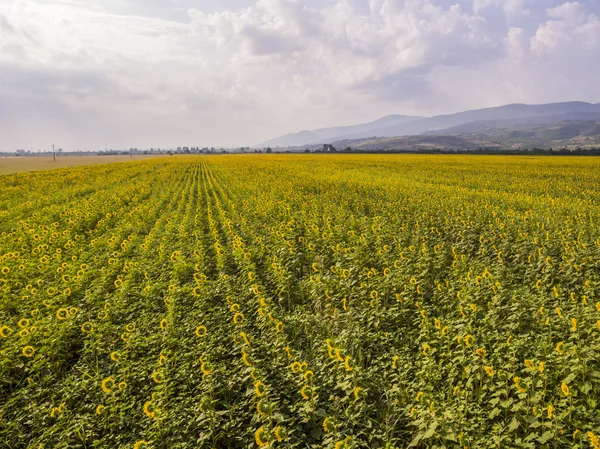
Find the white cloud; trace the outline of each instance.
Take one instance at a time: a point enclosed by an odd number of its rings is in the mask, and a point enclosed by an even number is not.
[[[0,0],[0,102],[3,106],[0,147],[43,146],[51,138],[73,147],[251,144],[280,133],[313,127],[369,120],[388,113],[433,114],[515,101],[536,102],[577,99],[600,102],[600,96],[593,72],[599,70],[600,23],[593,3],[555,0],[456,0],[455,4],[441,0],[227,0],[203,2],[203,9],[193,8],[195,1],[119,0],[16,0]]]

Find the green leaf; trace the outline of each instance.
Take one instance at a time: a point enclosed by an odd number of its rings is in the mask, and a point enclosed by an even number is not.
[[[519,427],[520,423],[514,416],[508,428],[508,431],[511,432],[515,430]]]

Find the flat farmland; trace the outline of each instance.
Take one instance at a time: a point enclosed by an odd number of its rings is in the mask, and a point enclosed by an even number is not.
[[[432,448],[599,448],[600,431],[600,159],[581,157],[378,155],[243,155],[157,158],[123,164],[109,164],[0,176],[0,447],[5,448]]]
[[[167,157],[164,155],[136,155],[132,157],[128,156],[98,156],[94,155],[76,156],[58,156],[55,161],[52,156],[30,156],[8,157],[0,157],[0,175],[7,174],[36,171],[90,165],[105,164],[109,163],[139,161],[157,157]]]

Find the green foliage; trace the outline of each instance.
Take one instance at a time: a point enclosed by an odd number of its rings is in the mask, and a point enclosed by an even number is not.
[[[0,447],[13,448],[310,448],[600,448],[600,358],[600,164],[597,159],[492,157],[272,155],[157,159],[138,163],[67,169],[0,178]]]

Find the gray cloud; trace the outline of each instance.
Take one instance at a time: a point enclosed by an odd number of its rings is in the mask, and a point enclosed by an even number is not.
[[[137,146],[193,145],[250,144],[277,134],[300,129],[365,121],[387,113],[432,114],[512,102],[539,102],[575,99],[600,102],[595,74],[600,68],[600,4],[595,0],[342,0],[205,0],[199,10],[193,0],[100,0],[91,3],[80,0],[0,0],[0,101],[2,118],[0,148],[43,146],[52,138],[74,147]]]

